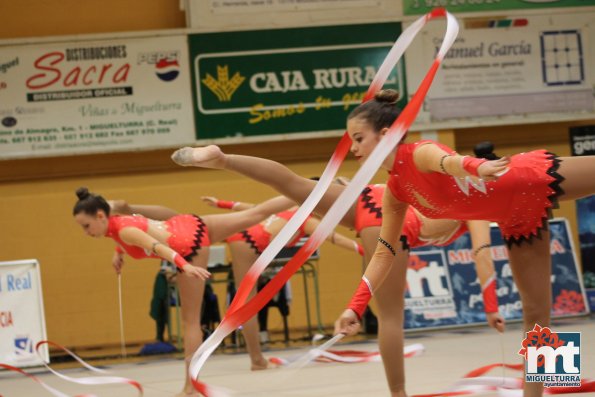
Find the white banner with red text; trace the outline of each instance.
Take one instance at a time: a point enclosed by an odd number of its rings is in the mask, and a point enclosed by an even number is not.
[[[47,346],[40,347],[39,354],[34,350],[37,343],[47,339],[39,262],[34,259],[5,262],[0,262],[0,362],[17,367],[37,366],[49,361],[49,356]]]
[[[188,60],[187,37],[183,35],[158,37],[121,38],[108,40],[78,41],[0,47],[0,159],[94,153],[181,146],[193,141],[193,115]]]

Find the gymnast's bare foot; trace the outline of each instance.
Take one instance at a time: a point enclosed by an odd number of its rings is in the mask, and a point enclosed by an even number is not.
[[[224,168],[226,157],[219,147],[215,145],[211,145],[204,147],[198,147],[194,148],[190,147],[184,147],[174,152],[171,157],[174,162],[182,166],[193,166],[198,167],[220,169]]]
[[[280,365],[270,361],[263,357],[260,361],[252,363],[251,368],[252,371],[257,371],[271,369],[275,369],[280,367]]]

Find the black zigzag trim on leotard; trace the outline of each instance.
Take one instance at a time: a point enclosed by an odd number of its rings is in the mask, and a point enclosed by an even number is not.
[[[373,201],[373,197],[369,194],[373,190],[369,187],[365,187],[361,194],[361,199],[363,203],[364,201],[364,208],[368,209],[369,212],[375,215],[377,219],[381,219],[382,217],[382,207],[377,206],[375,202]]]
[[[522,236],[518,238],[510,237],[505,239],[507,246],[509,249],[514,245],[520,246],[524,242],[531,243],[534,238],[542,239],[542,230],[548,230],[549,226],[548,221],[552,216],[552,209],[556,209],[559,208],[558,198],[565,193],[564,192],[560,185],[565,178],[557,172],[561,162],[557,155],[547,151],[548,159],[552,160],[552,164],[546,172],[550,176],[555,179],[548,185],[555,192],[548,196],[548,198],[553,205],[545,210],[547,210],[547,215],[542,218],[542,226],[536,229],[536,233],[528,237]]]
[[[408,251],[410,250],[410,246],[408,242],[407,238],[405,235],[401,235],[400,238],[400,240],[403,251]]]
[[[202,246],[202,241],[206,232],[206,225],[202,219],[198,216],[193,214],[192,215],[197,221],[197,227],[195,231],[194,236],[192,248],[192,252],[188,255],[183,258],[190,263],[197,254],[197,252]]]
[[[247,230],[245,230],[241,232],[243,238],[245,242],[247,242],[256,253],[257,254],[259,255],[263,252],[258,249],[258,248],[255,241],[254,240]]]

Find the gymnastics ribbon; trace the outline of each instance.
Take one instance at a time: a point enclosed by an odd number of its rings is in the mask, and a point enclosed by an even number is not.
[[[311,236],[295,255],[261,291],[248,302],[246,301],[259,276],[286,244],[323,196],[333,180],[350,147],[350,139],[346,132],[343,136],[313,191],[294,215],[251,267],[239,286],[237,293],[221,323],[211,335],[194,354],[189,369],[191,378],[196,389],[207,397],[225,395],[197,380],[200,371],[208,358],[227,335],[256,314],[278,291],[310,256],[334,229],[389,154],[393,151],[415,119],[440,64],[449,48],[453,44],[458,32],[458,24],[455,18],[443,8],[437,8],[414,22],[402,33],[389,52],[364,97],[364,101],[371,99],[387,80],[388,76],[416,35],[428,21],[439,18],[447,18],[447,28],[443,42],[429,71],[408,104],[349,184],[329,210]]]
[[[54,388],[46,384],[38,378],[19,368],[4,363],[0,363],[0,367],[11,371],[16,372],[28,377],[38,383],[53,395],[57,397],[70,397],[69,395],[65,394]],[[79,395],[76,397],[94,397],[96,396],[90,395]]]
[[[481,376],[495,368],[502,367],[523,372],[523,364],[517,364],[497,363],[484,366],[476,369],[468,373],[460,380],[456,382],[444,392],[440,393],[422,394],[415,395],[411,397],[442,397],[466,395],[467,396],[489,392],[497,392],[498,396],[503,397],[522,397],[523,393],[523,382],[521,378],[497,377]],[[581,386],[575,387],[558,387],[544,388],[544,394],[556,394],[579,393],[595,392],[595,380],[587,379],[581,379]]]
[[[379,351],[371,351],[373,352],[354,350],[330,350],[317,347],[318,348],[311,349],[307,356],[312,356],[316,355],[315,361],[329,363],[329,362],[348,363],[355,363],[378,362],[382,361]],[[404,357],[407,358],[414,357],[422,354],[426,348],[421,344],[412,344],[404,347]],[[286,358],[272,357],[268,360],[278,365],[286,366],[301,360],[304,355],[297,355]]]
[[[127,378],[112,376],[101,376],[74,378],[67,376],[51,368],[42,358],[43,365],[51,372],[55,375],[64,380],[75,383],[85,385],[127,384],[136,388],[139,392],[139,396],[143,396],[143,389],[139,382]],[[88,364],[70,350],[60,345],[50,341],[41,341],[36,344],[35,351],[41,358],[40,347],[45,344],[54,346],[66,352],[84,367],[94,373],[105,374],[109,372],[92,366]],[[19,368],[6,364],[0,363],[0,367],[22,374],[37,382],[54,396],[59,397],[70,397],[70,396],[46,384],[36,377],[26,372]],[[80,394],[75,397],[97,397],[92,394]]]
[[[143,396],[143,389],[139,382],[126,378],[114,376],[99,376],[89,377],[73,378],[60,373],[61,372],[56,371],[44,362],[43,361],[44,366],[55,375],[67,381],[84,385],[95,385],[118,384],[127,384],[136,388],[139,392],[139,396]],[[41,341],[36,344],[36,349],[39,353],[39,348],[45,344],[53,346],[64,351],[72,357],[84,367],[92,372],[102,374],[107,374],[110,372],[91,366],[67,348],[53,342],[45,340],[47,341]]]

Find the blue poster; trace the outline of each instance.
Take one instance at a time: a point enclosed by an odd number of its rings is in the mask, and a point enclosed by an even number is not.
[[[469,234],[465,234],[447,247],[426,247],[412,250],[407,275],[407,289],[405,299],[405,329],[430,328],[470,324],[485,323],[486,319],[480,285],[475,270]],[[579,274],[566,219],[555,219],[550,221],[552,266],[552,290],[553,294],[552,315],[556,317],[581,315],[588,313],[584,289]],[[500,313],[507,320],[522,320],[522,306],[508,260],[508,252],[498,227],[494,225],[491,229],[492,246],[491,252],[497,274],[497,293]]]
[[[583,273],[594,273],[592,277],[586,278],[585,284],[595,278],[595,195],[576,201],[576,205],[578,222],[580,247]],[[595,126],[570,127],[570,138],[571,152],[573,156],[580,156],[595,155]],[[588,288],[595,288],[595,284],[585,286]]]

